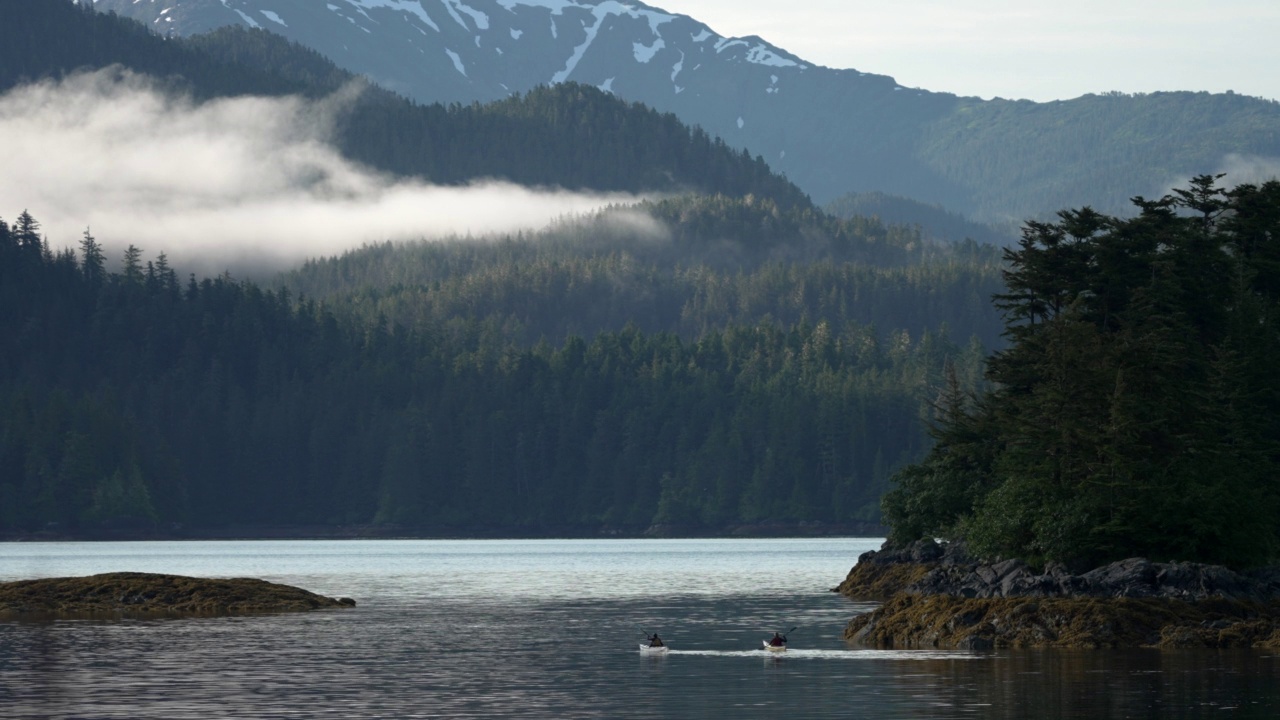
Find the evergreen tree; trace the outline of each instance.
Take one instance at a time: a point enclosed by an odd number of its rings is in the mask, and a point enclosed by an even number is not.
[[[1139,216],[1126,220],[1104,217],[1087,210],[1060,213],[1057,223],[1030,223],[1018,248],[1008,252],[1007,291],[997,296],[1011,344],[990,357],[987,376],[994,388],[968,412],[945,414],[935,436],[938,442],[923,462],[900,471],[884,505],[896,541],[935,535],[966,538],[979,554],[1086,565],[1135,555],[1249,566],[1274,559],[1280,546],[1280,496],[1269,479],[1276,472],[1277,382],[1266,370],[1276,344],[1280,296],[1253,257],[1274,258],[1280,182],[1223,190],[1207,175],[1168,196],[1154,201],[1136,198]]]

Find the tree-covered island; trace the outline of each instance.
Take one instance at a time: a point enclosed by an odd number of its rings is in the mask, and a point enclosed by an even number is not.
[[[1215,177],[1203,176],[1157,200],[1137,198],[1134,218],[1109,217],[1086,209],[1062,212],[1055,223],[1028,222],[1019,245],[1006,251],[1005,290],[994,299],[1004,316],[1007,345],[987,361],[988,391],[974,397],[949,381],[939,399],[933,446],[923,460],[900,471],[882,506],[892,530],[884,551],[866,555],[840,589],[853,596],[889,597],[883,608],[850,624],[849,638],[881,644],[1056,645],[1276,646],[1280,639],[1280,571],[1273,565],[1280,550],[1280,379],[1274,365],[1280,346],[1280,181],[1220,188]]]

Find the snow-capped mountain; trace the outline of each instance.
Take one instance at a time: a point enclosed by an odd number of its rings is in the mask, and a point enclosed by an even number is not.
[[[963,207],[963,195],[921,172],[902,167],[902,160],[876,157],[883,150],[848,141],[875,125],[893,133],[894,106],[909,105],[911,114],[942,111],[955,97],[902,88],[888,77],[815,66],[758,37],[726,38],[698,20],[632,1],[604,0],[93,0],[96,8],[143,20],[162,33],[187,36],[230,24],[260,27],[317,50],[345,68],[367,76],[383,86],[422,102],[490,101],[543,84],[575,80],[676,115],[769,162],[821,202],[851,190],[884,190]]]
[[[1011,227],[1027,218],[1085,205],[1114,214],[1128,211],[1133,194],[1160,195],[1178,178],[1229,170],[1233,163],[1272,167],[1280,156],[1280,105],[1254,97],[1188,92],[1129,96],[1112,93],[1050,103],[970,98],[903,87],[889,77],[814,65],[757,37],[727,38],[695,19],[630,0],[77,0],[145,22],[163,34],[190,35],[232,24],[264,28],[320,52],[338,65],[421,102],[490,101],[543,84],[571,81],[594,85],[676,116],[764,159],[821,204],[851,192],[882,192],[942,206],[981,221]]]

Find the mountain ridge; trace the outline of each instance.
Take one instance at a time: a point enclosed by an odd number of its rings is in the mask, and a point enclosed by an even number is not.
[[[576,80],[676,116],[762,158],[822,205],[848,193],[883,192],[937,205],[982,222],[1004,225],[1050,214],[1060,208],[1090,205],[1107,212],[1126,213],[1135,187],[1152,196],[1195,174],[1227,170],[1232,154],[1271,163],[1280,156],[1280,103],[1237,95],[1185,92],[1130,96],[1107,93],[1048,103],[974,98],[904,87],[891,77],[813,64],[758,37],[728,38],[693,18],[640,3],[609,0],[335,0],[322,5],[301,0],[262,0],[95,0],[94,7],[134,17],[164,31],[186,36],[227,24],[256,25],[321,51],[340,65],[422,103],[484,102],[541,85]]]
[[[485,179],[502,179],[525,186],[606,191],[680,193],[689,191],[770,197],[782,206],[810,205],[809,198],[760,160],[729,149],[724,143],[667,115],[588,86],[567,82],[483,105],[420,105],[374,85],[364,89],[340,118],[332,141],[346,157],[381,171],[450,186]],[[245,95],[325,97],[356,79],[318,52],[264,31],[229,27],[188,39],[165,40],[130,18],[89,11],[83,5],[27,0],[0,4],[0,26],[17,28],[13,41],[0,46],[0,90],[43,79],[58,79],[80,71],[117,66],[161,80],[164,86],[199,100]]]

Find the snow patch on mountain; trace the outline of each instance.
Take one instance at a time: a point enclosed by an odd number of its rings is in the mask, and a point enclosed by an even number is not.
[[[612,84],[616,77],[610,77],[605,80],[602,84],[598,86],[601,91],[612,93]]]
[[[365,10],[378,8],[409,13],[417,17],[425,24],[440,33],[440,28],[431,18],[421,3],[416,0],[345,0],[369,20],[374,20]]]
[[[594,43],[605,20],[611,17],[624,16],[636,19],[646,19],[651,30],[658,39],[652,48],[633,43],[633,51],[638,62],[646,63],[665,43],[659,33],[660,26],[675,19],[673,16],[648,10],[641,10],[614,0],[606,0],[594,6],[578,5],[567,0],[499,0],[504,6],[508,3],[535,4],[545,7],[554,2],[556,10],[552,15],[561,13],[565,7],[589,8],[595,23],[588,26],[585,20],[583,26],[586,36],[585,40],[575,48],[564,69],[554,75],[551,82],[558,83],[566,81],[590,46]],[[555,25],[553,17],[553,35]]]
[[[795,67],[800,64],[783,57],[774,52],[762,43],[757,45],[750,50],[747,55],[747,61],[757,64],[775,67]]]
[[[445,49],[445,53],[450,57],[456,70],[465,77],[467,73],[464,67],[459,54],[450,49]]]
[[[261,28],[261,25],[250,16],[244,12],[236,8],[232,8],[228,3],[228,0],[221,0],[223,6],[230,10],[234,11],[238,15],[252,28]]]
[[[718,54],[719,53],[726,49],[739,45],[746,46],[750,44],[745,40],[739,39],[721,38],[714,44],[714,48]]]
[[[648,63],[654,56],[657,52],[665,47],[665,42],[662,38],[658,38],[651,46],[646,46],[640,43],[633,43],[633,53],[637,62],[642,63]]]
[[[519,40],[523,34],[523,30],[518,30],[514,28],[510,28],[510,35],[513,40]]]
[[[471,17],[477,29],[486,31],[489,27],[489,19],[488,15],[465,4],[460,0],[440,0],[448,12],[455,21],[466,30],[470,29],[463,20],[460,13],[466,14]]]
[[[567,0],[497,0],[498,5],[511,12],[515,12],[514,8],[518,5],[520,6],[541,7],[551,10],[553,15],[558,15],[563,14],[563,8],[570,6],[577,7],[577,4]]]
[[[690,36],[693,42],[701,43],[709,38],[714,34],[709,29],[703,28],[698,34]]]
[[[281,17],[275,12],[267,10],[261,10],[260,13],[269,20],[270,20],[284,27],[288,27]]]

